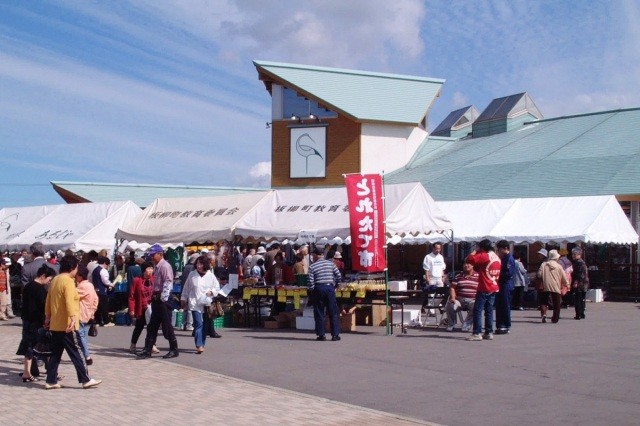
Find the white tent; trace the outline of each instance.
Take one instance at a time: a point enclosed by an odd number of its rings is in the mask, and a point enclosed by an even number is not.
[[[33,223],[23,232],[18,236],[6,242],[6,248],[13,250],[27,248],[35,241],[42,242],[46,250],[63,250],[84,251],[106,249],[111,252],[114,248],[116,242],[115,235],[117,228],[142,212],[140,208],[130,201],[116,201],[118,202],[86,203],[60,205],[42,218]]]
[[[20,236],[27,228],[53,211],[61,206],[59,205],[47,205],[43,206],[20,207],[10,208],[4,208],[0,210],[0,247],[6,250],[7,243],[11,240]]]
[[[516,200],[496,225],[492,227],[491,236],[495,239],[504,239],[516,242],[573,242],[580,241],[591,243],[638,244],[638,235],[633,228],[629,220],[614,196],[590,196],[588,197],[571,197],[536,199],[526,198]]]
[[[638,243],[638,236],[614,196],[587,196],[583,197],[566,197],[449,201],[436,203],[454,224],[454,242],[467,241],[476,241],[485,238],[495,241],[503,239],[514,243],[553,242],[573,242],[631,244]],[[413,242],[426,242],[434,239],[427,235],[416,236]]]
[[[245,238],[264,239],[296,239],[302,231],[312,232],[319,239],[325,238],[329,240],[347,240],[350,234],[346,187],[341,187],[325,188],[286,189],[273,191],[261,201],[257,207],[239,220],[235,227],[235,234]],[[385,185],[385,203],[387,236],[415,235],[421,233],[440,233],[450,231],[452,225],[420,183],[406,183],[405,184]]]
[[[138,217],[122,226],[117,232],[117,237],[137,243],[157,243],[167,246],[174,246],[181,243],[202,242],[213,242],[223,239],[231,239],[234,224],[244,215],[257,205],[269,192],[261,191],[224,196],[185,198],[165,198],[157,199],[142,212]]]

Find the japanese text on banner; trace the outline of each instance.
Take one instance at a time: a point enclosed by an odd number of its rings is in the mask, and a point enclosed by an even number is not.
[[[385,238],[384,217],[384,206],[382,196],[382,175],[375,174],[361,175],[356,173],[345,176],[349,210],[353,269],[362,272],[380,272],[386,270],[386,259],[384,249]]]

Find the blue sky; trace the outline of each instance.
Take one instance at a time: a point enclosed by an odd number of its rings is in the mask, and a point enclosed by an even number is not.
[[[48,181],[77,181],[232,186],[269,186],[270,134],[264,123],[270,120],[270,99],[252,64],[253,59],[426,76],[447,80],[430,113],[429,126],[432,130],[451,111],[473,103],[480,111],[494,98],[528,91],[545,117],[549,117],[640,106],[640,1],[617,1],[492,1],[334,0],[295,2],[254,0],[218,0],[52,1],[2,0],[0,10],[0,207],[62,203]]]

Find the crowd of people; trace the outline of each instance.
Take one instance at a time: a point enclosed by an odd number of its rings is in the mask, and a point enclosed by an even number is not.
[[[527,272],[519,256],[513,256],[508,242],[504,240],[498,241],[495,247],[490,240],[486,239],[479,242],[474,250],[465,259],[462,272],[454,277],[449,287],[448,299],[445,308],[447,315],[447,331],[453,331],[457,325],[457,318],[465,310],[467,315],[461,326],[463,332],[472,331],[468,341],[492,340],[494,335],[494,311],[495,313],[495,334],[509,334],[511,330],[511,309],[524,310],[524,296],[530,281]],[[589,284],[588,268],[582,257],[582,248],[574,247],[571,251],[572,259],[567,258],[567,249],[541,249],[538,253],[542,262],[535,276],[534,282],[542,324],[546,323],[549,306],[553,311],[550,323],[557,323],[560,318],[561,307],[567,302],[563,297],[569,294],[573,296],[576,320],[585,319],[585,299]],[[440,243],[435,243],[423,262],[426,283],[432,288],[444,287],[446,283],[446,263],[441,253],[442,247]]]
[[[169,344],[169,350],[162,358],[174,358],[180,354],[172,320],[173,306],[170,299],[174,287],[176,270],[167,260],[163,247],[155,243],[144,255],[115,256],[113,267],[106,251],[85,253],[80,257],[70,252],[45,253],[41,243],[36,242],[29,249],[0,259],[0,321],[14,317],[10,290],[12,286],[20,290],[20,310],[23,327],[17,353],[24,357],[22,379],[24,383],[41,381],[40,366],[46,369],[45,389],[58,389],[63,376],[57,374],[61,356],[66,351],[76,371],[78,380],[85,389],[97,386],[102,382],[89,376],[89,368],[93,363],[89,342],[92,328],[113,326],[110,311],[111,296],[118,277],[129,282],[126,307],[134,326],[130,341],[130,352],[144,359],[157,353],[156,340],[160,331]],[[325,342],[325,314],[329,317],[331,341],[341,340],[335,287],[343,280],[345,267],[340,250],[330,246],[314,248],[310,257],[308,245],[284,247],[277,243],[267,246],[233,246],[222,242],[208,249],[189,252],[179,280],[181,287],[179,303],[184,315],[183,329],[192,332],[196,354],[204,354],[207,337],[220,338],[214,327],[214,309],[220,297],[221,281],[226,282],[231,274],[237,274],[240,280],[251,279],[258,285],[287,285],[303,283],[311,288],[310,297],[314,311],[316,339]],[[482,240],[466,258],[461,272],[448,282],[441,244],[435,243],[423,263],[427,290],[440,288],[447,290],[446,323],[448,332],[458,328],[458,317],[462,331],[471,333],[467,340],[493,340],[495,315],[495,334],[509,334],[511,330],[511,309],[524,309],[524,295],[530,283],[527,271],[518,255],[514,256],[507,241],[499,241],[495,246],[488,240]],[[573,295],[576,321],[585,318],[585,296],[589,287],[588,270],[579,247],[574,247],[569,260],[567,251],[562,249],[540,250],[541,264],[532,283],[536,288],[541,321],[546,324],[548,309],[552,308],[551,323],[557,323],[567,294]],[[146,327],[144,346],[139,352],[136,345]],[[274,301],[274,315],[285,308]],[[48,343],[48,350],[43,350],[41,343]]]

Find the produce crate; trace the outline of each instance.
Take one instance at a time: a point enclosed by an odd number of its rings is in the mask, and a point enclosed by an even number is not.
[[[215,329],[220,329],[224,328],[224,316],[219,317],[214,319],[212,319],[212,323]]]

